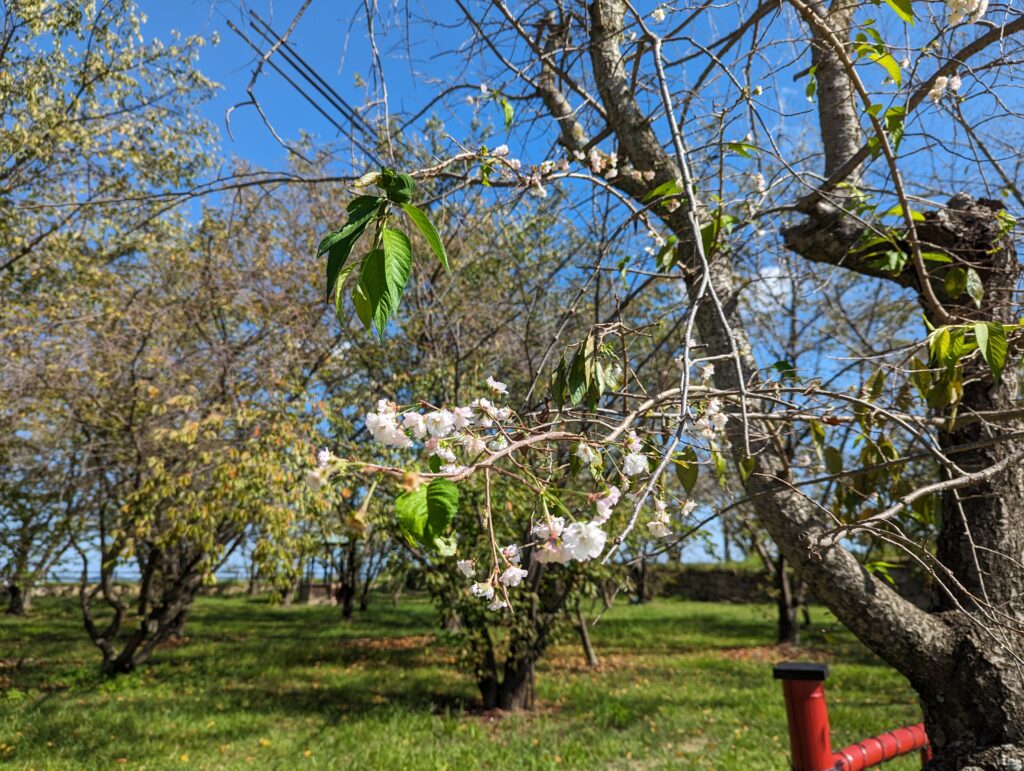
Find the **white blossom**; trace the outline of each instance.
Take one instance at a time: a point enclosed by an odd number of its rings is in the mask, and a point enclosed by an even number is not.
[[[326,484],[327,480],[319,470],[315,469],[309,469],[305,475],[305,480],[307,484],[312,490],[313,492],[317,492]]]
[[[466,577],[473,577],[475,572],[475,561],[472,559],[465,559],[463,560],[458,560],[456,564],[459,571]]]
[[[507,144],[502,144],[495,148],[491,152],[492,157],[503,157],[509,155],[509,148]]]
[[[709,363],[703,366],[702,366],[700,371],[701,375],[701,379],[706,382],[710,381],[713,377],[715,373],[715,368],[713,363]]]
[[[635,476],[642,473],[646,473],[648,469],[648,460],[643,454],[637,453],[631,453],[626,455],[624,459],[622,472],[625,476],[630,477]]]
[[[334,460],[333,454],[327,449],[322,449],[317,454],[317,468],[321,471],[325,470]]]
[[[453,425],[454,429],[460,431],[468,426],[472,423],[474,416],[473,411],[471,407],[457,407],[452,411],[453,417]]]
[[[439,470],[442,474],[451,475],[458,474],[464,472],[468,468],[462,465],[453,463],[454,464],[446,464],[441,466]]]
[[[553,541],[548,541],[535,551],[536,558],[539,563],[548,563],[565,564],[571,560],[572,556],[566,548],[564,544]]]
[[[543,199],[547,197],[548,193],[546,187],[538,181],[532,184],[529,189],[530,194],[535,197]]]
[[[562,533],[562,540],[565,548],[572,558],[580,561],[584,561],[598,557],[603,550],[607,539],[607,533],[600,528],[600,524],[596,519],[586,523],[576,522],[568,526]]]
[[[689,500],[682,506],[681,511],[681,516],[685,517],[692,513],[696,508],[697,505],[695,501]]]
[[[539,541],[547,541],[553,538],[558,538],[564,530],[565,525],[564,518],[560,517],[549,518],[544,522],[535,526],[531,532]]]
[[[636,433],[631,431],[626,442],[626,447],[629,453],[639,453],[642,449],[642,444]]]
[[[432,454],[436,456],[445,463],[450,464],[455,463],[457,459],[453,451],[446,447],[437,446],[434,450]]]
[[[474,583],[471,588],[471,591],[474,596],[489,600],[493,599],[495,591],[493,586],[490,581]]]
[[[455,419],[453,413],[446,409],[442,409],[426,414],[425,421],[426,428],[430,435],[434,437],[441,438],[447,437],[453,431]]]
[[[502,556],[511,564],[519,564],[521,560],[520,550],[517,544],[509,544],[501,549]]]
[[[422,440],[426,434],[426,423],[423,415],[416,412],[407,412],[402,417],[402,424],[405,429],[410,431],[415,438]]]
[[[489,376],[486,380],[486,384],[493,392],[501,394],[508,394],[507,384],[496,380],[493,377]]]
[[[617,486],[612,486],[606,494],[595,502],[597,513],[596,521],[603,523],[607,521],[610,517],[612,509],[616,506],[619,501],[621,496],[621,492]]]
[[[375,441],[386,446],[392,446],[400,448],[406,448],[411,446],[412,442],[402,429],[397,425],[395,412],[387,407],[388,403],[382,400],[378,405],[378,413],[369,412],[364,419],[367,428],[373,436]],[[385,409],[381,409],[381,405],[385,405]]]
[[[660,23],[664,21],[666,17],[666,13],[664,9],[660,6],[651,13],[652,19],[656,22]]]
[[[515,566],[509,566],[502,574],[498,580],[507,587],[515,587],[519,585],[524,578],[528,575],[528,571]]]
[[[672,534],[671,530],[668,528],[667,524],[659,520],[655,520],[647,523],[647,526],[650,532],[654,537],[661,538],[666,537]]]
[[[946,4],[949,12],[947,20],[950,25],[958,24],[966,18],[972,23],[978,22],[984,15],[987,10],[988,4],[988,0],[946,0]]]
[[[598,453],[589,445],[581,441],[577,446],[574,455],[584,463],[590,465],[594,464],[598,460],[599,456]]]
[[[472,455],[476,455],[485,452],[487,448],[485,440],[473,434],[464,434],[458,440],[461,445],[465,448],[466,452]]]
[[[928,97],[935,103],[939,102],[945,92],[949,78],[941,75],[936,78],[932,87],[928,93]]]
[[[500,611],[508,607],[508,603],[503,599],[498,598],[494,600],[488,604],[487,609],[493,611]]]

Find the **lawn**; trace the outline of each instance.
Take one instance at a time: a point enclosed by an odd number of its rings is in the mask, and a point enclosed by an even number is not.
[[[147,667],[133,675],[106,682],[96,674],[98,654],[85,640],[75,606],[68,600],[40,600],[29,619],[0,618],[0,762],[25,769],[164,768],[513,769],[563,768],[786,769],[788,744],[780,685],[771,679],[771,663],[786,657],[772,646],[773,620],[770,607],[706,604],[663,599],[641,606],[617,605],[593,629],[602,663],[601,671],[586,670],[574,639],[566,639],[547,656],[538,673],[538,709],[532,714],[500,716],[479,714],[473,681],[453,668],[452,654],[434,641],[435,616],[427,601],[413,596],[395,607],[381,597],[351,623],[341,622],[338,609],[325,606],[275,607],[251,598],[201,599],[188,626],[188,643],[161,649]],[[828,696],[835,748],[880,731],[921,720],[914,696],[904,680],[866,651],[822,609],[816,609],[801,658],[829,662]],[[920,767],[913,755],[887,767],[907,769]]]

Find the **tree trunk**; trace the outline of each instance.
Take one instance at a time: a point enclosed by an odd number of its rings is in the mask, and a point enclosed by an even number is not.
[[[997,474],[944,494],[936,558],[952,575],[939,571],[933,592],[933,606],[954,635],[951,653],[930,682],[917,683],[929,736],[940,750],[935,768],[961,768],[972,763],[980,768],[1020,768],[1024,758],[1024,674],[1020,662],[1024,654],[1024,569],[1020,561],[1024,551],[1024,459],[1019,459]],[[959,321],[1016,322],[1014,294],[1022,271],[1014,248],[1000,233],[997,215],[1003,204],[957,195],[940,212],[930,213],[921,228],[920,238],[949,252],[978,271],[986,292],[980,309],[966,297],[946,305]],[[963,395],[957,410],[944,410],[949,420],[938,439],[943,449],[1024,431],[1024,419],[1002,420],[996,427],[969,418],[976,412],[1019,409],[1017,366],[1007,366],[997,386],[986,364],[977,355],[963,364]],[[958,466],[968,474],[988,469],[1009,455],[1024,452],[1024,443],[1018,437],[953,455]]]
[[[342,617],[347,620],[352,618],[354,607],[354,600],[356,589],[353,585],[347,582],[341,582],[335,599],[342,608]]]
[[[535,658],[530,656],[529,660],[506,661],[504,677],[498,689],[498,708],[512,712],[531,709],[533,705],[535,674]]]
[[[575,614],[574,625],[580,638],[587,664],[591,668],[599,668],[600,662],[589,635],[589,629],[585,618],[578,601],[574,609]]]
[[[20,616],[24,615],[30,610],[31,604],[31,595],[32,591],[31,587],[15,584],[8,586],[8,594],[9,596],[6,614]]]
[[[792,580],[788,570],[785,558],[780,554],[776,561],[776,580],[778,619],[777,644],[800,644],[800,632],[797,620],[798,603],[792,588]]]

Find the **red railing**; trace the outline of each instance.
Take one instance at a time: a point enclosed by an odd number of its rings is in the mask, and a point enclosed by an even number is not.
[[[773,670],[773,678],[782,680],[791,746],[791,766],[794,771],[860,771],[901,755],[920,750],[923,764],[931,759],[931,750],[923,724],[901,728],[870,738],[833,752],[831,745],[830,727],[823,683],[828,674],[827,665],[795,662],[776,665]]]

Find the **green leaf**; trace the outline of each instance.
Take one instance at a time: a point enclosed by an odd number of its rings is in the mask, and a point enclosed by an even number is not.
[[[810,422],[811,436],[813,444],[819,448],[823,447],[826,436],[824,427],[820,421],[816,420],[811,420]]]
[[[352,300],[358,317],[366,329],[370,331],[373,320],[373,307],[361,281],[354,284],[352,290]]]
[[[837,448],[833,446],[827,446],[824,452],[826,468],[830,474],[836,474],[842,472],[843,468],[843,457],[841,451]]]
[[[816,64],[808,70],[809,80],[805,90],[805,94],[808,101],[814,101],[817,87],[816,72]]]
[[[934,365],[939,366],[943,365],[947,360],[949,355],[951,342],[950,332],[947,327],[941,327],[932,334],[929,341],[929,348],[931,361]]]
[[[884,392],[884,388],[886,377],[886,373],[883,369],[879,369],[872,374],[865,383],[863,391],[865,396],[869,402],[875,402]]]
[[[952,258],[948,255],[941,252],[931,251],[926,252],[922,252],[921,256],[923,260],[931,262],[944,263],[952,263]]]
[[[595,341],[592,335],[588,335],[587,339],[582,343],[574,356],[570,367],[568,376],[569,398],[572,405],[577,406],[585,399],[592,383],[595,379]]]
[[[980,277],[973,268],[967,268],[967,273],[966,290],[968,294],[974,301],[977,307],[981,307],[984,294],[984,288]]]
[[[446,479],[434,479],[426,486],[426,496],[428,515],[427,524],[424,534],[431,544],[438,538],[442,536],[451,524],[458,510],[459,496],[458,486]]]
[[[419,208],[409,203],[402,203],[402,208],[413,223],[419,230],[447,272],[451,273],[446,250],[438,232],[425,213]]]
[[[447,479],[434,479],[428,485],[422,486],[414,491],[404,493],[395,500],[395,510],[400,530],[412,542],[416,542],[430,549],[444,548],[445,544],[443,537],[458,511],[459,493],[457,486]]]
[[[500,99],[500,103],[503,111],[503,118],[506,131],[510,130],[512,126],[514,118],[514,109],[507,99],[503,95]]]
[[[386,168],[382,170],[379,184],[385,191],[389,200],[399,204],[410,202],[415,188],[415,182],[411,176],[405,173],[399,174],[392,170]]]
[[[905,126],[906,108],[898,105],[888,109],[885,114],[886,129],[890,134],[894,150],[898,150],[905,131]],[[914,213],[911,214],[913,219]]]
[[[749,158],[753,158],[756,154],[760,152],[760,148],[749,143],[743,142],[731,142],[726,145],[727,149],[743,157]]]
[[[886,0],[886,2],[896,13],[903,21],[911,25],[914,25],[914,15],[911,0]]]
[[[642,199],[644,203],[648,203],[659,198],[678,194],[683,192],[677,180],[671,180],[658,186],[652,190]]]
[[[349,215],[346,227],[329,234],[322,239],[318,247],[317,256],[321,256],[329,250],[336,242],[345,237],[345,229],[354,222],[374,213],[382,199],[373,196],[361,195],[353,199],[346,208]]]
[[[993,373],[995,384],[999,382],[1002,369],[1004,368],[1008,351],[1008,344],[1003,324],[988,322],[990,323],[977,323],[973,325],[974,334],[981,354]]]
[[[931,374],[926,364],[915,357],[910,359],[910,367],[911,371],[910,378],[911,381],[917,389],[922,399],[925,399],[931,386]]]
[[[965,270],[959,267],[954,266],[947,270],[944,280],[944,288],[948,297],[953,300],[957,299],[967,288],[967,274]]]
[[[330,234],[321,241],[318,250],[318,256],[328,252],[327,271],[327,292],[329,297],[340,271],[348,258],[355,244],[377,214],[381,199],[371,196],[358,196],[348,205],[349,221],[342,229]]]
[[[779,374],[781,380],[797,380],[797,372],[795,366],[787,360],[780,360],[771,365],[770,369],[776,370]]]
[[[902,71],[897,61],[887,52],[878,50],[878,47],[870,45],[865,43],[857,46],[857,53],[882,66],[895,84],[900,85],[902,81]]]
[[[723,490],[727,488],[727,467],[725,458],[716,445],[712,444],[711,452],[710,453],[713,466],[719,485]]]
[[[738,465],[741,478],[744,482],[749,478],[755,467],[755,459],[748,456],[739,461]]]
[[[699,473],[699,466],[697,454],[691,446],[676,454],[673,460],[675,467],[676,475],[688,496],[690,495],[695,487]]]
[[[706,255],[711,255],[712,247],[718,244],[721,233],[729,233],[738,220],[731,215],[721,213],[719,209],[711,221],[701,227],[701,234],[704,251]]]
[[[351,262],[343,267],[336,278],[334,285],[334,302],[337,318],[344,323],[345,317],[343,313],[344,297],[344,286],[349,275],[361,263],[355,262]]]
[[[374,325],[382,338],[389,319],[397,310],[411,271],[411,245],[407,236],[402,232],[391,229],[385,229],[382,234],[382,248],[371,252],[364,261],[360,279],[360,283],[369,301]]]
[[[557,410],[561,410],[564,406],[567,383],[567,376],[564,356],[560,358],[559,363],[552,378],[550,389],[551,398]]]

